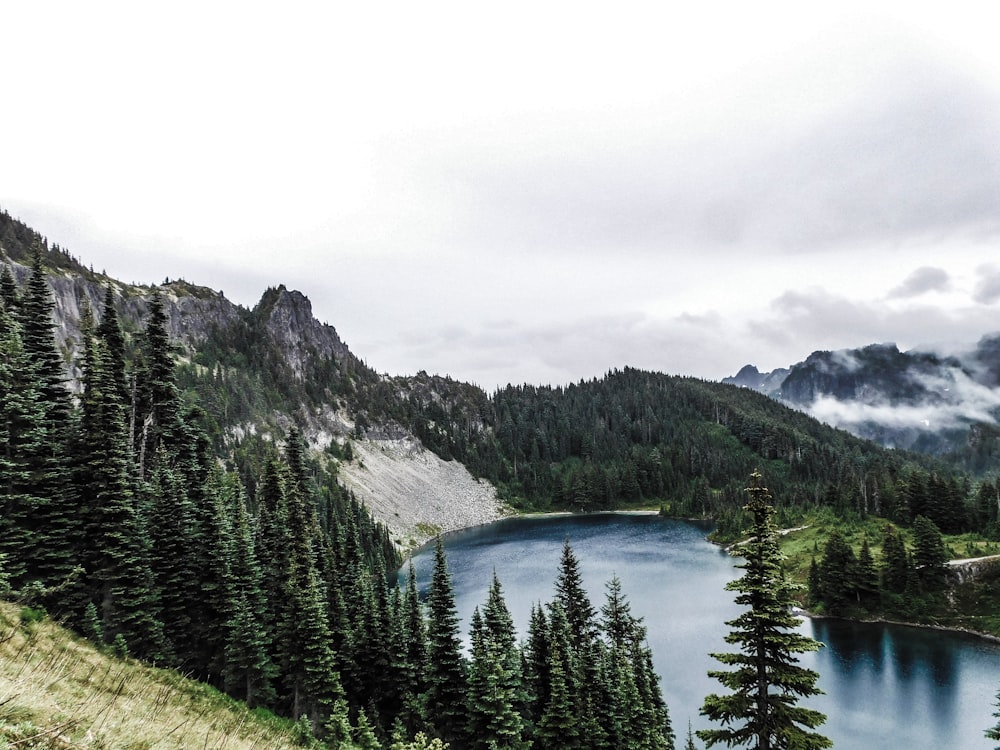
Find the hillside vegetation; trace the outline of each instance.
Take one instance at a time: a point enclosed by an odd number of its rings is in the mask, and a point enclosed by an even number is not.
[[[132,659],[117,658],[46,619],[35,620],[36,612],[0,601],[0,748],[73,748],[135,750],[202,747],[233,750],[301,747],[294,724],[262,711],[253,711],[205,684],[182,677],[174,671],[144,665]]]

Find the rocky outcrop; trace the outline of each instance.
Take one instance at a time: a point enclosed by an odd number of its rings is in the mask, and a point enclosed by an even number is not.
[[[180,280],[150,287],[123,284],[103,275],[77,270],[51,270],[48,278],[54,301],[55,335],[73,384],[80,374],[75,365],[81,346],[80,322],[88,306],[99,323],[108,285],[115,291],[116,309],[128,335],[143,330],[152,296],[157,293],[163,301],[170,336],[188,360],[208,341],[217,348],[242,337],[252,356],[277,358],[290,378],[307,386],[325,378],[312,393],[329,393],[338,389],[327,387],[339,380],[341,394],[357,386],[343,381],[360,380],[397,398],[408,398],[411,390],[429,398],[444,390],[470,386],[420,375],[412,387],[403,379],[380,378],[355,357],[333,327],[315,320],[309,299],[300,292],[280,286],[268,289],[252,312],[233,303],[221,293]],[[342,462],[339,477],[390,531],[401,549],[413,548],[444,531],[491,522],[512,512],[497,497],[496,489],[486,481],[474,479],[460,462],[443,460],[427,449],[406,427],[391,419],[365,419],[362,430],[350,398],[340,397],[321,402],[285,403],[280,411],[267,415],[270,424],[247,422],[223,425],[225,435],[240,438],[261,433],[278,440],[293,422],[299,425],[313,450],[323,451],[351,435],[354,460]],[[23,287],[31,271],[22,263],[8,261],[16,281]]]
[[[254,315],[264,322],[266,329],[273,338],[280,343],[287,363],[296,379],[301,380],[305,379],[317,363],[330,360],[337,362],[353,358],[352,353],[341,340],[334,327],[316,320],[313,314],[310,300],[299,291],[287,290],[283,284],[275,288],[268,289],[254,310]]]
[[[987,557],[953,560],[948,563],[947,577],[951,585],[963,585],[970,582],[981,579],[985,576],[996,576],[1000,569],[1000,555],[992,555]]]

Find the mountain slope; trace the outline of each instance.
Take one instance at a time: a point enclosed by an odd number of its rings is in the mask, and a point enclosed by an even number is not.
[[[69,364],[79,335],[72,313],[101,297],[101,283],[117,285],[121,315],[136,331],[152,294],[163,297],[181,365],[179,381],[190,401],[204,409],[206,427],[224,461],[241,475],[251,492],[264,455],[293,423],[301,428],[318,457],[337,466],[339,477],[389,526],[401,547],[422,542],[435,532],[493,520],[507,512],[496,496],[522,509],[562,508],[591,510],[667,502],[675,512],[725,516],[738,523],[743,478],[760,466],[770,486],[795,506],[817,499],[880,514],[918,458],[886,452],[740,387],[627,369],[566,387],[511,386],[489,395],[475,386],[428,374],[393,377],[377,374],[349,350],[333,327],[315,321],[307,297],[280,285],[267,290],[252,311],[233,304],[220,293],[179,280],[152,288],[123,285],[83,269],[63,251],[49,251],[49,259],[64,350]],[[836,363],[817,360],[814,369],[828,371]],[[907,511],[900,505],[898,519],[906,521]],[[799,377],[791,371],[782,383]]]
[[[179,382],[189,400],[203,409],[206,426],[221,456],[248,481],[261,467],[261,457],[274,443],[282,441],[289,426],[298,425],[316,455],[338,465],[341,478],[390,530],[396,543],[406,547],[427,541],[434,533],[496,520],[509,512],[487,483],[477,482],[462,465],[427,452],[407,424],[397,393],[398,385],[377,374],[352,353],[333,327],[315,320],[308,297],[281,285],[267,290],[252,311],[235,304],[220,292],[177,279],[157,286],[126,284],[88,269],[61,247],[50,245],[23,224],[0,211],[0,259],[21,286],[28,279],[31,245],[39,244],[55,304],[56,336],[73,388],[77,390],[82,339],[79,325],[87,309],[99,320],[107,287],[114,291],[116,308],[130,346],[134,348],[149,312],[149,300],[157,294],[164,304],[168,329],[180,365]]]
[[[292,723],[259,711],[253,711],[202,683],[182,677],[176,673],[109,656],[48,620],[35,622],[31,612],[0,601],[0,747],[53,748],[164,748],[225,747],[234,750],[265,747],[278,749],[300,747]]]

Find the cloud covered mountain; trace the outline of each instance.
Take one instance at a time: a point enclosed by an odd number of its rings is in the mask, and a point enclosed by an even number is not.
[[[1000,333],[985,336],[969,350],[945,356],[931,351],[900,351],[894,343],[874,344],[859,349],[815,352],[792,367],[762,374],[749,364],[724,382],[755,389],[830,424],[889,447],[912,449],[935,454],[992,453],[1000,427]]]

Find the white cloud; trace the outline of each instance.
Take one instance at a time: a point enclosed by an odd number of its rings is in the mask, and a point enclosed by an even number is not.
[[[102,3],[16,4],[4,11],[9,33],[0,49],[8,104],[0,204],[97,267],[127,280],[153,281],[184,276],[251,306],[268,284],[299,287],[359,355],[381,370],[446,372],[487,385],[518,380],[564,383],[627,364],[721,379],[749,361],[769,369],[801,360],[810,352],[896,339],[901,345],[975,339],[997,328],[989,308],[1000,296],[995,271],[974,271],[994,254],[1000,224],[1000,49],[977,9],[842,4],[821,8],[797,4],[684,6],[626,3],[611,9],[569,4],[343,6],[299,1],[272,8],[225,3],[152,6]]]

